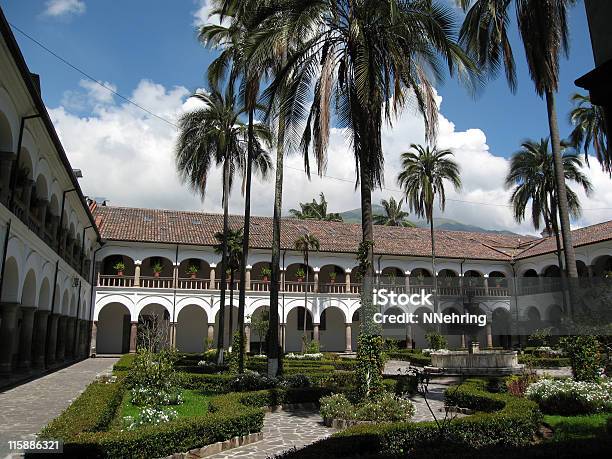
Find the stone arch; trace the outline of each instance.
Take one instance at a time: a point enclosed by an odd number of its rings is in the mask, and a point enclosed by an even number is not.
[[[541,276],[544,277],[552,277],[557,278],[561,276],[561,272],[559,266],[552,264],[551,264],[542,268],[541,272]]]
[[[358,307],[351,312],[352,339],[351,347],[353,351],[357,351],[357,341],[359,334],[361,326],[361,307]]]
[[[287,315],[286,327],[285,350],[291,352],[301,351],[302,345],[302,338],[304,334],[304,314],[306,314],[306,336],[307,340],[312,340],[313,322],[313,316],[310,310],[306,310],[302,305],[297,307],[292,308]]]
[[[331,352],[336,351],[345,351],[345,336],[344,332],[346,320],[345,313],[341,308],[334,306],[329,306],[321,313],[319,329],[319,339],[322,350]]]
[[[50,310],[51,304],[51,300],[50,281],[45,277],[42,281],[39,291],[38,300],[38,308],[42,310]]]
[[[388,266],[381,270],[380,277],[380,284],[387,285],[395,287],[405,287],[404,275],[404,271],[397,267],[393,266]]]
[[[238,329],[238,298],[235,294],[234,303],[231,310],[232,312],[232,329],[230,332],[230,309],[229,296],[226,298],[224,324],[224,347],[227,348],[231,345],[232,333]],[[218,334],[220,327],[220,306],[218,305],[212,309],[215,311],[214,320],[214,340],[217,344]]]
[[[286,269],[285,278],[285,284],[293,284],[297,283],[298,279],[297,275],[300,268],[306,275],[306,266],[302,263],[293,263],[288,265]],[[309,282],[312,282],[314,278],[314,270],[312,264],[308,268],[308,278]],[[305,278],[303,280],[305,283]]]
[[[128,307],[124,304],[117,302],[111,302],[101,307],[98,312],[97,323],[96,350],[97,354],[112,354],[127,353],[129,350],[130,328],[130,312]]]
[[[9,152],[14,152],[13,141],[13,131],[10,124],[9,119],[2,109],[0,112],[0,151]],[[1,108],[5,107],[0,107]]]
[[[173,275],[174,264],[169,258],[162,256],[151,256],[142,260],[141,273],[141,278],[148,278],[155,277],[154,267],[157,265],[161,265],[162,271],[160,272],[158,277],[163,278],[171,278]]]
[[[320,268],[319,275],[319,283],[320,287],[332,285],[337,283],[340,284],[345,282],[344,275],[345,270],[340,266],[336,264],[325,264]],[[321,291],[327,291],[324,287]]]
[[[491,329],[493,337],[493,346],[509,349],[512,345],[511,340],[511,315],[509,311],[503,307],[498,307],[493,310],[491,317]]]
[[[123,273],[124,276],[133,276],[135,271],[135,264],[133,259],[129,256],[115,253],[111,253],[104,256],[102,260],[101,272],[100,274],[104,276],[112,276],[117,275],[117,269],[114,267],[119,263],[123,263],[125,266]]]
[[[1,302],[18,303],[20,299],[19,295],[20,293],[20,279],[19,266],[16,259],[13,257],[8,257],[5,262],[3,285]]]
[[[62,297],[62,301],[59,310],[61,315],[68,315],[70,311],[70,297],[68,291],[69,290],[65,290]]]
[[[147,314],[151,312],[160,313],[159,308],[147,308],[152,305],[159,306],[167,311],[163,314],[169,321],[172,317],[174,307],[173,303],[167,298],[162,296],[148,296],[141,299],[136,306],[137,317],[143,314],[143,310]]]
[[[33,195],[33,199],[35,197],[43,201],[49,201],[49,189],[47,177],[42,173],[37,176],[35,183],[36,196]]]
[[[593,269],[593,275],[596,277],[605,277],[611,275],[608,273],[612,273],[612,256],[608,254],[600,255],[593,259],[592,263]]]
[[[209,281],[211,269],[210,264],[205,260],[201,258],[186,258],[180,262],[178,271],[179,283],[179,288],[203,288],[206,283],[201,281]],[[197,270],[197,272],[191,272],[192,268]],[[210,288],[214,288],[214,286],[210,286]]]
[[[36,300],[38,291],[37,290],[37,282],[35,270],[31,269],[27,273],[24,280],[21,296],[21,304],[24,306],[32,307],[36,306],[37,301]]]
[[[207,314],[205,309],[198,305],[192,304],[183,307],[178,314],[176,329],[176,346],[179,351],[184,352],[203,352],[206,347],[207,328],[208,322]]]
[[[425,286],[429,286],[433,283],[431,271],[425,268],[420,267],[412,270],[409,275],[410,279],[410,286],[412,287]]]
[[[254,309],[245,322],[251,323],[250,338],[250,342],[251,350],[262,354],[267,349],[266,340],[266,336],[264,333],[260,333],[253,325],[255,320],[262,319],[267,320],[269,325],[270,309],[268,304],[263,304]]]

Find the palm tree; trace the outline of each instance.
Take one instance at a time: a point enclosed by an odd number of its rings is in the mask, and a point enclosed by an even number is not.
[[[238,370],[241,374],[244,369],[244,318],[246,298],[246,267],[248,263],[248,256],[250,236],[250,214],[251,192],[252,164],[255,158],[262,155],[261,146],[257,139],[257,132],[261,125],[254,123],[254,113],[258,107],[257,103],[262,72],[249,61],[245,53],[246,43],[247,38],[256,28],[258,24],[254,15],[249,13],[258,3],[251,1],[221,0],[214,0],[211,14],[219,14],[221,18],[229,20],[229,26],[212,24],[203,26],[200,31],[199,38],[205,45],[223,49],[221,53],[209,66],[208,73],[210,81],[217,81],[223,77],[227,68],[231,67],[229,84],[233,85],[237,79],[241,77],[241,96],[248,114],[248,141],[246,167],[243,184],[243,191],[245,195],[243,251],[240,271],[239,304],[239,315],[240,353],[238,363]],[[266,134],[267,144],[271,144],[271,136]]]
[[[409,227],[416,227],[413,223],[407,220],[409,213],[402,210],[403,198],[398,202],[391,196],[388,201],[384,199],[380,202],[385,212],[385,215],[373,215],[373,223],[376,225]]]
[[[440,209],[444,212],[445,204],[445,194],[444,181],[449,181],[457,191],[461,188],[460,170],[458,164],[450,157],[454,155],[450,150],[433,147],[411,144],[412,150],[401,154],[402,163],[401,170],[397,177],[398,183],[404,192],[411,211],[421,218],[425,217],[430,226],[434,304],[434,309],[437,313],[438,304],[437,299],[437,275],[435,259],[434,217],[433,213],[434,203],[437,194]]]
[[[306,345],[306,332],[307,324],[308,304],[309,272],[309,251],[319,251],[321,245],[317,237],[307,232],[296,239],[294,246],[296,250],[302,252],[304,261],[306,281],[304,288],[304,316],[303,327],[302,350],[304,353]]]
[[[604,113],[601,107],[591,104],[589,95],[575,93],[571,98],[575,107],[571,110],[569,118],[571,123],[575,126],[570,135],[570,140],[572,144],[578,151],[583,150],[586,164],[588,165],[588,149],[592,145],[595,155],[603,170],[612,176],[612,153],[609,149],[608,138],[606,132]]]
[[[324,167],[333,109],[338,126],[347,130],[354,151],[357,179],[361,194],[363,271],[362,307],[366,320],[362,321],[362,332],[372,343],[378,331],[372,320],[372,283],[374,259],[371,192],[382,184],[384,158],[381,143],[381,131],[384,123],[389,123],[408,101],[414,102],[424,117],[428,138],[433,138],[436,132],[437,110],[433,85],[442,75],[439,56],[450,71],[462,77],[469,76],[475,66],[453,39],[453,14],[448,7],[427,1],[333,0],[322,2],[314,0],[288,0],[280,3],[271,21],[265,21],[256,37],[260,50],[273,47],[283,39],[301,37],[303,41],[289,55],[286,64],[265,93],[278,102],[276,106],[286,124],[287,141],[308,152],[312,149],[320,171]],[[364,377],[374,373],[363,371]]]
[[[328,204],[323,193],[321,191],[319,203],[314,198],[311,202],[303,203],[299,203],[300,206],[300,210],[290,209],[290,214],[296,218],[301,219],[308,219],[330,221],[342,221],[342,218],[339,213],[328,213],[327,208]]]
[[[505,183],[507,189],[514,188],[509,202],[513,205],[514,218],[519,223],[524,221],[528,205],[531,203],[531,219],[535,229],[539,231],[542,221],[548,234],[555,234],[559,267],[563,267],[557,217],[557,203],[553,157],[549,149],[549,139],[542,139],[538,142],[528,140],[522,143],[521,149],[512,155],[510,167]],[[562,155],[565,179],[579,184],[588,196],[592,191],[592,186],[588,178],[581,172],[582,162],[577,153],[565,148]],[[579,199],[575,192],[568,186],[566,190],[570,215],[574,218],[578,218],[581,212]]]
[[[510,89],[514,92],[516,87],[515,63],[509,38],[510,16],[513,4],[516,13],[518,29],[524,48],[530,75],[535,85],[536,92],[541,97],[545,95],[554,164],[562,236],[568,276],[572,278],[578,277],[575,255],[571,237],[568,201],[564,177],[560,138],[555,103],[555,95],[558,89],[559,73],[559,53],[569,54],[567,11],[577,0],[456,0],[467,13],[460,34],[460,41],[477,59],[482,69],[493,75],[503,66]]]
[[[227,240],[222,232],[218,232],[213,236],[220,242],[214,247],[216,254],[222,254],[224,242],[227,248],[227,268],[226,272],[230,277],[230,290],[229,330],[229,348],[231,353],[231,347],[234,328],[233,323],[233,297],[235,278],[235,273],[240,267],[242,256],[243,228],[239,228],[234,230],[230,228],[227,234]],[[219,334],[226,331],[219,330]]]

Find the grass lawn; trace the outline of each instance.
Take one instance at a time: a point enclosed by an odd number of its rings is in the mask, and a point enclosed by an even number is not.
[[[208,401],[209,395],[197,390],[188,390],[186,389],[182,391],[183,403],[178,405],[169,406],[165,408],[176,410],[178,417],[191,417],[204,415],[208,409]],[[130,416],[134,417],[138,415],[141,408],[132,404],[130,400],[130,392],[128,391],[124,396],[122,404],[114,426],[121,428],[123,417]]]
[[[544,422],[553,429],[553,441],[562,441],[576,439],[585,439],[594,438],[605,434],[606,428],[606,422],[608,417],[612,416],[610,413],[599,413],[599,414],[576,416],[564,416],[548,415],[544,416]]]

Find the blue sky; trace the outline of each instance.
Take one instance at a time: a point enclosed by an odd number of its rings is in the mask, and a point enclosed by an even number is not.
[[[207,0],[162,1],[158,0],[117,2],[86,0],[0,0],[8,20],[78,67],[149,109],[173,120],[189,107],[188,95],[204,84],[205,69],[214,56],[196,40],[196,23],[205,10]],[[213,182],[203,204],[178,182],[172,161],[175,131],[84,80],[83,76],[71,69],[14,30],[30,70],[41,75],[43,97],[73,165],[84,170],[85,177],[81,182],[86,194],[108,197],[114,205],[219,210],[218,183]],[[526,232],[534,232],[529,223],[515,224],[507,207],[508,193],[502,186],[508,157],[517,150],[523,139],[547,136],[546,104],[535,93],[524,62],[524,55],[517,36],[512,36],[518,73],[518,92],[511,95],[503,76],[488,83],[475,100],[452,79],[437,88],[442,100],[439,146],[453,148],[462,168],[464,187],[458,194],[451,190],[448,196],[459,201],[450,201],[444,216],[482,226]],[[359,201],[351,182],[354,178],[353,163],[341,133],[333,133],[330,145],[329,175],[347,180],[315,179],[308,183],[300,171],[288,169],[287,180],[294,186],[286,187],[284,211],[325,191],[332,212],[358,207]],[[593,61],[583,3],[579,2],[570,12],[571,46],[570,61],[562,60],[560,88],[557,101],[562,137],[569,133],[567,114],[570,109],[569,96],[576,91],[573,80],[592,69]],[[374,198],[400,197],[395,190],[399,154],[413,142],[422,142],[422,122],[410,112],[402,117],[382,138],[387,158],[386,187]],[[612,218],[612,182],[601,174],[595,165],[589,172],[598,190],[593,198],[584,198],[583,207],[589,210],[574,224],[581,225]],[[254,203],[255,214],[271,215],[271,184],[257,184],[255,192],[267,197]],[[230,203],[234,213],[242,210],[242,198],[235,192]],[[300,169],[300,158],[289,158],[288,165]],[[135,185],[126,188],[126,180]]]
[[[10,21],[68,60],[100,80],[113,82],[122,94],[129,94],[141,79],[146,78],[169,87],[179,85],[192,89],[202,86],[206,66],[210,62],[212,54],[197,42],[193,14],[199,7],[196,1],[184,0],[170,2],[158,0],[119,2],[85,1],[86,9],[82,14],[67,14],[53,17],[46,14],[44,2],[32,0],[9,1],[1,0],[1,4]],[[523,53],[517,36],[513,36],[519,84],[517,94],[511,94],[503,77],[490,82],[475,100],[453,80],[448,80],[437,89],[444,99],[443,114],[453,121],[459,130],[477,127],[485,131],[490,149],[498,155],[507,156],[516,150],[522,139],[542,137],[547,133],[546,109],[543,101],[536,97],[526,67]],[[580,1],[570,12],[570,23],[572,44],[570,61],[562,61],[558,108],[564,134],[569,128],[566,115],[570,108],[569,96],[577,90],[573,81],[594,66],[588,33],[588,27],[583,5]],[[59,105],[66,90],[76,87],[82,77],[16,32],[19,43],[31,69],[41,74],[44,98],[49,107]]]

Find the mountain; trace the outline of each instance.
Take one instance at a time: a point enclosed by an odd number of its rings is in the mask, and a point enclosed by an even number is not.
[[[462,231],[510,235],[514,236],[519,234],[504,230],[495,230],[483,228],[475,225],[465,224],[455,220],[446,218],[436,218],[434,222],[434,227],[438,229],[454,231]],[[361,223],[361,209],[357,208],[340,213],[344,221],[348,223]],[[372,204],[372,211],[374,215],[380,215],[384,214],[384,210],[382,206],[378,204]],[[428,228],[429,226],[426,220],[416,219],[410,219],[417,227]]]

